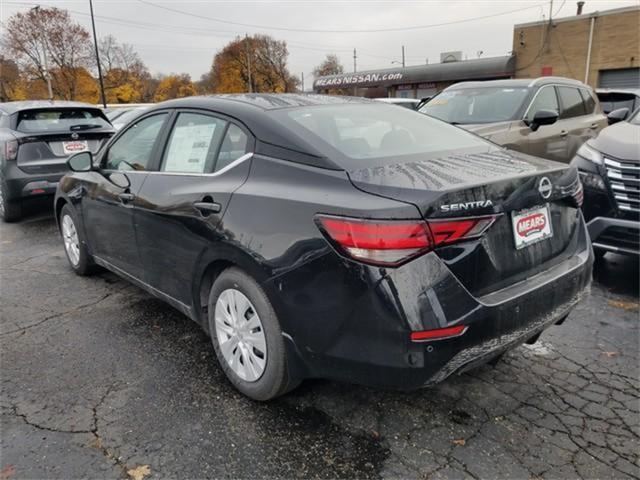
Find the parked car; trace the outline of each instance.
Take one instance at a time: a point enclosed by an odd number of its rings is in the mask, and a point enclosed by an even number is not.
[[[22,217],[22,203],[25,198],[54,194],[59,180],[67,170],[66,160],[71,154],[86,150],[96,153],[105,140],[115,132],[101,110],[94,106],[82,103],[62,101],[20,101],[18,102],[0,103],[0,216],[5,221],[15,221]]]
[[[88,274],[96,264],[119,274],[185,313],[209,332],[220,365],[233,385],[252,399],[267,400],[284,393],[304,378],[319,377],[404,389],[430,385],[493,358],[523,342],[533,342],[546,327],[563,321],[589,285],[593,256],[579,206],[583,191],[575,168],[507,150],[474,135],[417,112],[364,99],[310,95],[248,94],[185,98],[158,104],[117,134],[95,157],[87,151],[68,160],[73,171],[60,182],[55,202],[56,215],[70,267],[80,275]]]
[[[419,99],[409,98],[391,97],[386,97],[382,98],[375,98],[374,100],[385,103],[387,103],[407,108],[412,110],[416,110],[423,100]]]
[[[583,142],[597,135],[599,131],[607,125],[607,119],[602,113],[596,96],[590,87],[578,81],[557,77],[544,77],[533,80],[527,79],[501,80],[478,82],[463,82],[450,86],[421,107],[420,111],[471,131],[507,148],[549,159],[569,163]]]
[[[627,108],[609,113],[613,125],[604,129],[597,138],[588,141],[578,151],[572,164],[578,168],[585,191],[583,210],[594,249],[599,256],[612,252],[640,256],[640,109],[627,121],[620,121],[627,116]]]
[[[640,108],[640,88],[635,89],[597,89],[596,93],[599,99],[602,109],[605,114],[608,114],[613,111],[623,108],[627,108],[629,113],[633,112],[639,108]]]
[[[142,112],[150,107],[147,106],[141,106],[139,107],[135,107],[130,109],[126,109],[126,111],[119,115],[118,115],[111,119],[111,123],[116,130],[119,130],[126,125],[132,120],[139,116]]]

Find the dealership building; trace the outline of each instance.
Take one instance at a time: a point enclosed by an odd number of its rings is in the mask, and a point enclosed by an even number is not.
[[[555,19],[551,22],[543,21],[514,25],[512,55],[463,60],[461,52],[451,52],[441,55],[441,63],[375,70],[319,77],[315,79],[313,86],[314,92],[354,94],[371,98],[386,97],[422,98],[431,96],[449,85],[463,81],[470,81],[512,78],[533,78],[552,75],[578,79],[594,87],[640,88],[640,7],[634,6]]]

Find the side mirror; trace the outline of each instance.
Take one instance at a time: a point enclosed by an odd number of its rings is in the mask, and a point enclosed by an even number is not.
[[[624,107],[624,108],[617,109],[612,111],[607,115],[608,123],[610,125],[626,120],[626,119],[629,114],[629,108]]]
[[[533,119],[529,125],[532,131],[537,131],[540,126],[554,124],[558,119],[558,112],[553,111],[549,110],[538,110],[534,115]]]
[[[107,178],[111,183],[120,188],[127,189],[131,186],[129,178],[125,174],[118,172],[109,173]]]
[[[68,158],[66,163],[70,169],[75,172],[87,172],[93,170],[93,158],[92,153],[88,151],[84,151],[75,154]]]

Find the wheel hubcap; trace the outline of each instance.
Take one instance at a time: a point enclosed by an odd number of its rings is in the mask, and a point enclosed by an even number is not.
[[[62,220],[62,234],[66,252],[71,263],[75,266],[79,263],[80,255],[79,242],[77,232],[73,220],[69,215],[65,215]]]
[[[249,382],[255,382],[263,375],[266,366],[267,354],[266,339],[261,321],[253,305],[243,293],[235,289],[227,289],[220,294],[215,307],[215,328],[218,342],[222,355],[229,366],[242,380]]]

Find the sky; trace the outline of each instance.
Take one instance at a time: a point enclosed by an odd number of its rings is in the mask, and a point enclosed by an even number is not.
[[[312,86],[312,69],[321,62],[327,53],[336,53],[347,71],[353,71],[353,48],[357,53],[357,71],[392,67],[401,61],[404,45],[406,66],[439,62],[441,52],[463,51],[463,59],[505,55],[512,49],[513,24],[548,19],[551,3],[553,18],[576,15],[576,0],[482,0],[364,1],[300,0],[296,1],[136,0],[93,0],[98,38],[110,34],[123,43],[131,44],[153,74],[188,73],[195,80],[209,70],[215,53],[236,37],[248,34],[263,33],[288,42],[290,72],[300,77],[304,74],[306,90]],[[69,10],[73,19],[90,30],[89,0],[0,0],[0,20],[4,21],[15,12],[24,11],[36,5],[53,6]],[[586,0],[584,13],[607,9],[640,5],[640,0]]]

